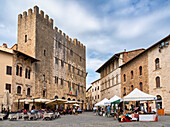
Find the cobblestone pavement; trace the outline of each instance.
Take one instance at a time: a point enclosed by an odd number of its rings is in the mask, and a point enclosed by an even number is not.
[[[85,113],[77,115],[69,115],[61,116],[61,118],[55,120],[49,121],[44,121],[40,119],[41,120],[33,121],[25,121],[21,120],[15,121],[7,121],[9,120],[0,121],[0,127],[56,127],[54,126],[61,127],[170,127],[170,116],[159,116],[158,122],[136,122],[120,123],[112,118],[109,118],[101,116],[94,116],[93,113],[91,113],[85,112]]]

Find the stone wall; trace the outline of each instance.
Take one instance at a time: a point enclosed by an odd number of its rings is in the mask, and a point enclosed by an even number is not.
[[[149,54],[145,53],[136,58],[132,61],[129,62],[122,67],[121,68],[121,97],[123,97],[124,92],[124,88],[126,88],[126,95],[130,93],[132,91],[132,87],[131,87],[133,84],[133,89],[136,88],[140,89],[140,82],[141,82],[143,86],[143,90],[145,93],[149,93],[148,76],[148,55]],[[139,70],[140,65],[142,68],[142,75],[140,75]],[[133,78],[131,78],[131,71],[133,71]],[[124,73],[126,75],[126,79],[124,82]]]
[[[170,45],[170,38],[166,38],[168,39],[162,41],[150,50],[149,49],[148,56],[148,63],[149,81],[149,93],[156,96],[160,95],[162,98],[162,108],[165,109],[165,113],[168,114],[170,114],[170,80],[169,76],[170,72],[170,68],[169,64],[170,58],[169,56],[170,52],[170,47],[168,44],[167,46],[162,48],[160,52],[159,49],[159,44],[161,44],[163,42],[169,42]],[[155,62],[156,58],[159,58],[160,66],[160,68],[156,69],[155,66]],[[160,78],[160,87],[157,88],[156,85],[156,77],[159,76]],[[153,105],[152,108],[156,108],[156,105]]]
[[[80,43],[76,38],[73,42],[71,38],[70,38],[64,33],[56,27],[53,30],[53,21],[47,14],[44,18],[44,12],[41,10],[39,13],[39,8],[35,5],[33,13],[31,9],[28,10],[28,16],[26,11],[21,15],[18,16],[18,50],[28,54],[40,60],[40,62],[35,63],[35,72],[36,70],[35,77],[35,96],[33,97],[53,99],[55,97],[68,99],[69,98],[72,100],[79,100],[85,102],[86,78],[86,49],[84,45]],[[72,92],[70,95],[70,88],[69,83],[71,83]],[[25,42],[25,35],[27,35],[28,42]],[[72,51],[74,55],[70,55],[70,51]],[[71,65],[71,71],[68,68],[69,65]],[[45,91],[45,97],[43,97],[43,91]],[[73,66],[74,68],[74,74],[72,71]],[[63,85],[61,85],[61,80],[63,81]],[[55,62],[57,58],[58,63]],[[76,88],[77,90],[77,96],[76,93]],[[79,69],[79,74],[77,73]],[[74,83],[74,88],[72,87]],[[79,90],[77,89],[79,85]],[[62,68],[61,63],[63,66]],[[44,78],[42,78],[45,77],[45,81]]]

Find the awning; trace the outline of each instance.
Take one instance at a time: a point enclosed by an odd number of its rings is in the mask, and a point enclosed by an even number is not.
[[[75,101],[69,101],[65,102],[65,104],[81,104],[83,102]]]
[[[52,100],[48,102],[45,103],[48,104],[59,105],[64,103],[68,101],[64,99],[55,99],[53,100]]]
[[[32,99],[31,102],[40,103],[45,103],[51,101],[48,99]]]
[[[73,106],[78,106],[76,107],[80,106],[77,104],[73,104]]]
[[[18,99],[14,101],[14,103],[18,103],[19,102],[24,103],[24,102],[28,103],[32,101],[33,100],[27,99]]]

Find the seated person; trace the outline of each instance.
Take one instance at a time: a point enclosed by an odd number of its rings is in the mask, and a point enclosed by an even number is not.
[[[27,114],[26,108],[23,112],[25,114]]]
[[[5,112],[5,116],[2,118],[5,120],[8,118],[9,114],[9,110],[7,109]]]
[[[31,114],[34,114],[35,112],[33,108],[31,111]]]

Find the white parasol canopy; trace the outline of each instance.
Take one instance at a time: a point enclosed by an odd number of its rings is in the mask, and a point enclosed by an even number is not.
[[[33,102],[38,103],[45,103],[51,101],[48,99],[35,99],[33,100],[32,98],[31,102],[35,101]]]
[[[81,104],[83,102],[75,101],[69,101],[65,102],[65,104]]]
[[[109,101],[107,100],[109,99],[105,98],[103,100],[95,104],[95,106],[105,106],[109,104],[103,104]]]
[[[22,103],[27,102],[27,103],[33,101],[29,99],[18,99],[13,102],[17,103],[20,102]]]
[[[2,102],[5,108],[6,108],[10,106],[10,98],[9,91],[7,89],[4,93]]]
[[[62,104],[68,101],[64,99],[53,99],[55,100],[51,100],[45,103],[48,104],[53,104],[57,105]]]
[[[73,106],[78,106],[76,107],[80,106],[77,104],[73,104]]]
[[[103,104],[108,105],[109,105],[113,102],[118,101],[116,100],[122,99],[116,95],[110,99],[106,102]]]
[[[136,88],[134,90],[122,99],[124,100],[122,101],[147,101],[156,100],[157,99],[156,96],[151,95],[143,92]]]

